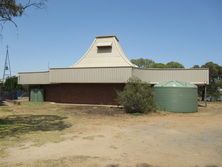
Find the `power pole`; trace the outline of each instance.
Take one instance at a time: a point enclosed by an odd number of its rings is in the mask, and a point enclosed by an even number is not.
[[[11,69],[9,55],[8,46],[7,44],[6,50],[7,48],[6,53],[5,62],[4,66],[3,79],[2,78],[3,84],[7,78],[10,77],[11,77]]]

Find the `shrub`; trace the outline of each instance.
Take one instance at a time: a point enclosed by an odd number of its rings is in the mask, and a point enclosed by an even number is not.
[[[118,96],[118,101],[124,108],[127,113],[133,113],[137,112],[142,113],[149,112],[155,110],[155,107],[153,97],[152,89],[150,85],[145,82],[142,82],[140,79],[136,78],[130,78],[125,86],[123,91],[121,92],[117,92]]]

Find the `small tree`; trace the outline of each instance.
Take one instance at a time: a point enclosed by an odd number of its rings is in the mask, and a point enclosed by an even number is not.
[[[146,83],[141,81],[140,79],[134,78],[130,78],[127,83],[122,92],[117,92],[118,94],[118,102],[123,106],[127,113],[133,113],[137,112],[142,113],[149,112],[155,110],[155,106],[154,103],[152,90],[150,85]]]
[[[18,78],[15,76],[7,78],[3,86],[4,90],[7,91],[13,91],[21,89],[21,86],[18,85]]]
[[[23,89],[21,85],[18,85],[18,78],[15,76],[11,76],[13,77],[8,77],[3,84],[1,90],[1,94],[4,100],[5,99],[17,99],[17,98],[19,92],[20,94]]]

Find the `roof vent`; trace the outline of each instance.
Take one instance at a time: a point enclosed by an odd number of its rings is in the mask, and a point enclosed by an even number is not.
[[[96,46],[99,48],[100,47],[112,47],[112,42],[98,42]]]

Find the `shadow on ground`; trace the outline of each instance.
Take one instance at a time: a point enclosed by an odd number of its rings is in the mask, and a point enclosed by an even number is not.
[[[65,122],[66,117],[62,117],[55,115],[13,115],[2,118],[0,118],[0,138],[15,136],[23,133],[27,133],[33,131],[49,131],[62,130],[66,128],[71,127],[71,124]]]
[[[4,102],[0,100],[0,106],[5,106]],[[1,98],[1,97],[0,96],[0,98]]]

